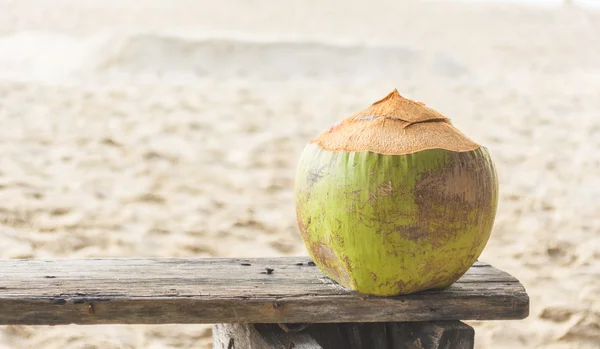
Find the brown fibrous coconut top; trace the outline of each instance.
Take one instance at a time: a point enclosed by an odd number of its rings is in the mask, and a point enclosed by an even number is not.
[[[409,154],[423,150],[436,148],[459,152],[475,150],[481,146],[468,138],[452,125],[448,118],[419,102],[412,101],[401,96],[396,89],[384,98],[374,103],[370,107],[343,120],[311,141],[326,150],[331,151],[358,152],[367,151],[383,154],[398,155]]]

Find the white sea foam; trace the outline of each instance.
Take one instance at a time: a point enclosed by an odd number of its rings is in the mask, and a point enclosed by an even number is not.
[[[170,82],[181,82],[205,79],[255,79],[267,81],[279,81],[293,79],[335,80],[340,81],[371,79],[411,79],[423,69],[442,78],[457,78],[468,75],[469,69],[449,53],[440,51],[434,52],[408,47],[299,41],[266,41],[230,39],[198,39],[167,35],[139,34],[128,36],[111,36],[79,37],[57,34],[26,32],[0,37],[0,77],[12,80],[37,80],[47,82],[73,81],[79,79],[146,79]]]

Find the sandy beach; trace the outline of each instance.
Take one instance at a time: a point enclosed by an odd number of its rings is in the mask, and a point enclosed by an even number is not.
[[[365,107],[397,88],[403,96],[423,102],[446,115],[463,132],[490,149],[499,171],[501,198],[493,234],[480,259],[520,278],[532,298],[530,316],[522,321],[468,322],[476,329],[476,348],[600,348],[600,58],[600,12],[576,8],[420,1],[322,1],[282,2],[230,0],[217,2],[152,0],[56,1],[0,0],[0,258],[167,257],[242,257],[307,255],[295,223],[292,186],[296,162],[306,142],[344,117]],[[46,327],[0,326],[0,348],[211,348],[210,325],[135,326],[72,326]]]

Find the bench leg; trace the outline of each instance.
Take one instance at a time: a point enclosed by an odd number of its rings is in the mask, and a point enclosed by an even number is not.
[[[459,321],[434,321],[432,322],[370,323],[313,324],[305,329],[293,324],[289,324],[290,332],[286,326],[280,326],[273,324],[218,324],[213,327],[213,349],[370,349],[474,349],[474,332],[473,328]],[[302,329],[294,332],[294,328]]]

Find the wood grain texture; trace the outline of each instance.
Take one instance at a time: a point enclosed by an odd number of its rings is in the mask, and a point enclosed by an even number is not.
[[[213,349],[220,349],[330,349],[474,349],[474,332],[473,328],[459,321],[432,321],[434,322],[373,323],[313,324],[304,331],[295,333],[285,333],[277,325],[269,324],[218,324],[213,327]]]
[[[180,323],[294,323],[363,322],[520,319],[528,315],[529,299],[523,286],[512,276],[483,263],[477,263],[455,284],[443,290],[427,291],[399,297],[376,297],[362,296],[346,290],[326,277],[305,257],[286,257],[255,259],[118,259],[52,260],[0,260],[0,324],[58,325],[63,324],[153,324]]]
[[[297,349],[322,349],[323,347],[317,343],[315,339],[311,337],[310,333],[306,331],[295,333],[284,333],[277,325],[269,324],[218,324],[213,326],[213,349],[220,349],[286,349],[290,348]]]

